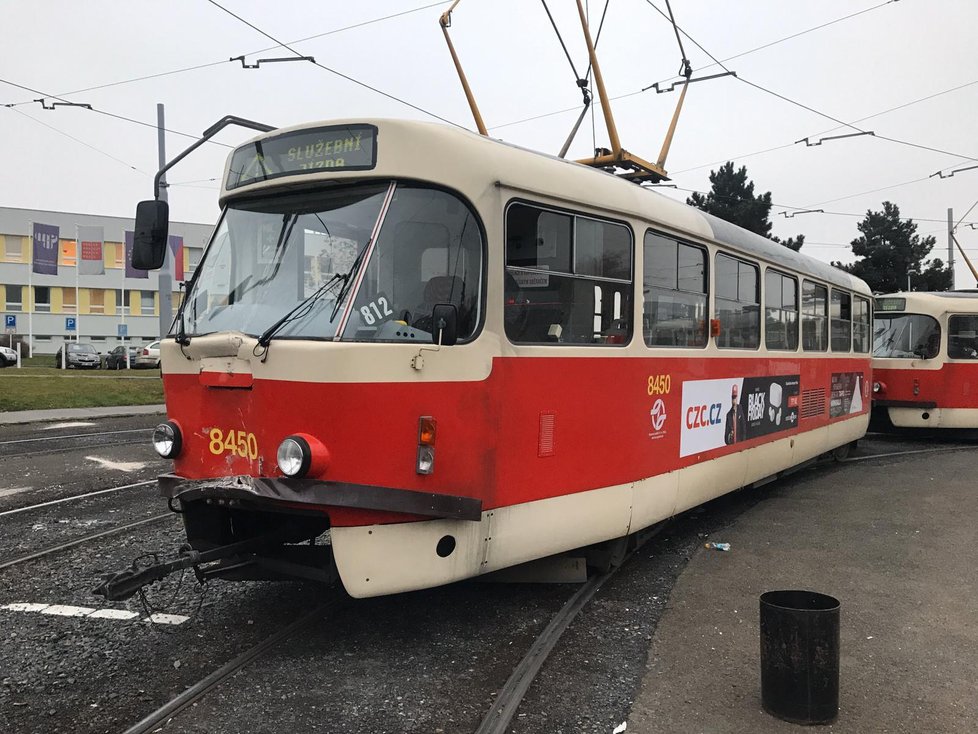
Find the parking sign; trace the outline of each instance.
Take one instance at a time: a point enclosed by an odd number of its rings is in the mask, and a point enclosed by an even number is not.
[[[5,332],[11,334],[16,333],[16,328],[17,324],[16,319],[16,315],[5,315]]]
[[[76,331],[76,317],[65,317],[65,330],[71,332]]]
[[[117,337],[122,338],[127,337],[127,324],[117,324]]]

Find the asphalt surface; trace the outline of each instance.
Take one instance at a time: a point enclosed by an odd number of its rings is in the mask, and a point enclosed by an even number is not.
[[[628,731],[754,733],[794,731],[798,728],[762,712],[760,702],[759,595],[768,590],[807,589],[831,595],[841,602],[841,637],[840,710],[837,722],[824,728],[842,732],[971,732],[978,721],[975,672],[978,667],[978,606],[975,602],[978,575],[973,557],[978,500],[975,476],[976,447],[965,451],[911,455],[847,463],[805,475],[788,485],[772,484],[765,498],[722,534],[732,547],[728,553],[699,549],[679,578],[653,639],[645,678],[628,721]],[[890,442],[882,448],[899,451],[900,445]]]
[[[607,734],[627,723],[627,732],[780,732],[795,728],[760,711],[757,597],[765,590],[808,587],[842,600],[841,711],[833,730],[860,732],[970,732],[978,718],[972,672],[978,665],[978,613],[972,599],[977,577],[970,559],[978,497],[971,475],[975,449],[817,466],[759,489],[736,492],[671,521],[602,587],[565,634],[533,683],[509,730],[514,734]],[[318,623],[257,660],[161,727],[163,732],[471,732],[533,640],[576,587],[570,585],[468,583],[373,600],[349,600]],[[190,574],[151,587],[149,601],[161,610],[191,618],[169,629],[147,623],[140,600],[103,606],[89,591],[101,574],[122,568],[144,553],[171,554],[183,540],[176,517],[0,571],[0,607],[11,602],[70,604],[137,612],[133,621],[48,616],[0,609],[0,730],[7,732],[120,732],[241,652],[342,591],[292,583],[210,583],[201,589]],[[147,445],[156,415],[129,417],[88,416],[95,426],[49,428],[51,423],[0,426],[0,511],[149,479],[167,468]],[[151,485],[0,517],[0,554],[6,557],[166,510]],[[874,438],[861,444],[860,453],[941,448],[938,442],[904,437],[897,441]],[[51,435],[30,454],[11,442]],[[727,553],[703,549],[705,541],[731,542]],[[90,431],[102,440],[64,437]]]

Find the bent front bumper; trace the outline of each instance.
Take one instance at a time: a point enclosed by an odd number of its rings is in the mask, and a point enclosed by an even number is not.
[[[400,513],[425,517],[477,521],[481,520],[482,500],[476,498],[393,488],[309,479],[301,479],[237,476],[192,480],[172,474],[165,474],[158,477],[161,493],[167,499],[179,499],[187,503],[203,499],[270,501],[321,507],[327,506]]]

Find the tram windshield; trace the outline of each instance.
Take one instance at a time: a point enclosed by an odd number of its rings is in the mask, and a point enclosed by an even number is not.
[[[890,314],[877,312],[874,322],[873,358],[915,358],[932,359],[938,355],[941,335],[940,327],[936,319],[929,316],[917,314]]]
[[[471,209],[458,198],[443,191],[407,184],[383,184],[336,187],[327,190],[246,200],[229,204],[200,265],[198,275],[186,297],[184,315],[173,326],[190,337],[229,330],[258,337],[284,319],[273,331],[275,338],[328,339],[384,341],[423,341],[431,339],[431,313],[435,304],[452,303],[458,310],[458,340],[472,337],[478,325],[484,251],[480,227]],[[339,333],[350,299],[354,299],[343,333]],[[375,243],[370,237],[380,223]],[[389,194],[390,206],[383,207]]]

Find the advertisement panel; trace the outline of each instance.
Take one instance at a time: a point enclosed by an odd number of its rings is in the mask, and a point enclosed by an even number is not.
[[[680,451],[682,457],[719,448],[742,441],[795,428],[798,423],[800,375],[792,375],[684,381],[682,391],[682,421]]]

